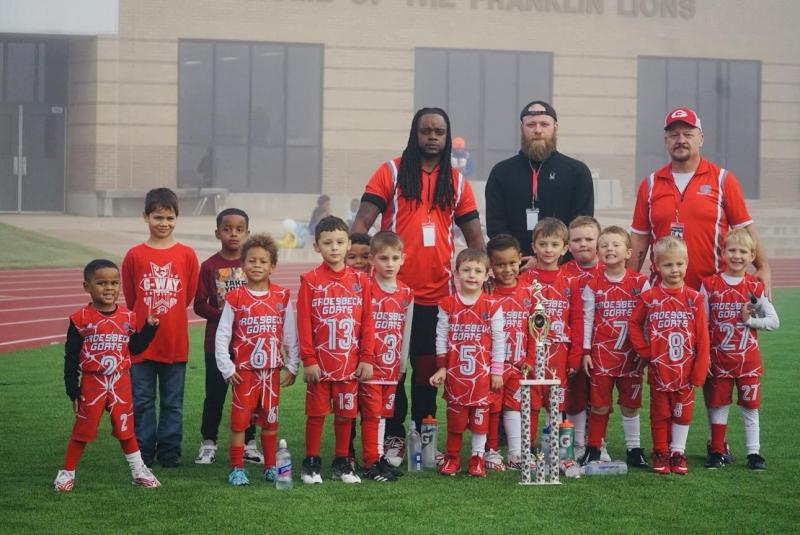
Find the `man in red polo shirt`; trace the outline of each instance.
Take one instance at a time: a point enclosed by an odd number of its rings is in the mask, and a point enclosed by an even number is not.
[[[641,271],[648,248],[659,238],[672,234],[681,237],[687,244],[689,263],[685,281],[692,288],[699,289],[702,279],[723,269],[722,246],[727,231],[732,228],[746,228],[758,246],[754,263],[758,271],[757,276],[770,288],[771,272],[763,246],[759,240],[736,177],[730,172],[703,158],[700,154],[704,139],[700,119],[694,110],[682,106],[667,114],[665,120],[665,145],[672,161],[654,172],[641,183],[638,191],[632,225],[632,254],[628,267]]]
[[[409,355],[412,368],[411,382],[411,417],[418,427],[425,416],[436,414],[436,388],[429,385],[429,378],[435,371],[435,334],[439,301],[453,291],[451,263],[454,251],[453,225],[460,227],[468,247],[485,248],[476,202],[468,179],[451,166],[451,132],[449,118],[443,109],[436,108],[422,108],[414,116],[407,146],[402,155],[381,165],[367,183],[351,232],[367,232],[380,213],[382,231],[393,231],[401,237],[407,259],[397,277],[413,289],[415,297]],[[396,396],[394,417],[386,421],[386,457],[398,463],[403,454],[404,422],[408,406],[402,378]]]

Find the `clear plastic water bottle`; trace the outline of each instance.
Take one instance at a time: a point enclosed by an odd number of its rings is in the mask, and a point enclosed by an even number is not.
[[[291,489],[293,485],[292,472],[292,461],[290,453],[287,447],[286,439],[281,439],[279,442],[279,447],[276,453],[276,489],[281,490],[287,490]]]
[[[559,465],[561,474],[566,477],[573,478],[579,478],[581,473],[580,467],[577,462],[571,459],[562,459]]]
[[[408,458],[408,472],[422,471],[423,467],[422,462],[422,442],[421,437],[416,428],[415,422],[411,420],[407,437],[406,446]]]
[[[600,461],[593,461],[581,467],[580,471],[581,475],[589,476],[600,475],[625,475],[628,471],[628,465],[623,461],[610,461],[606,462]]]
[[[551,431],[549,426],[545,426],[542,430],[541,439],[541,451],[544,459],[545,467],[545,472],[549,474],[550,444],[550,435]]]

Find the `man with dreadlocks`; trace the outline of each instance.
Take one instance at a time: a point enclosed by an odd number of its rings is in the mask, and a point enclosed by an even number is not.
[[[435,336],[439,301],[454,291],[451,264],[454,248],[452,231],[454,223],[460,228],[469,247],[484,249],[484,244],[477,205],[468,180],[451,166],[451,133],[449,117],[444,110],[437,108],[422,108],[413,117],[407,146],[401,156],[383,164],[376,170],[366,186],[351,232],[367,232],[380,213],[382,231],[393,231],[401,236],[407,259],[400,270],[398,278],[413,289],[415,301],[413,313],[409,356],[412,368],[411,382],[411,417],[418,427],[425,416],[436,414],[436,388],[429,385],[429,378],[435,371]],[[386,421],[386,458],[398,465],[403,456],[405,431],[403,426],[408,404],[402,383],[396,394],[394,417]]]

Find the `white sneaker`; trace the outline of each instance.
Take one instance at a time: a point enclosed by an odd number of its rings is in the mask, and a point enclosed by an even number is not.
[[[156,488],[162,486],[158,480],[147,466],[143,464],[140,466],[131,470],[132,478],[132,484],[138,486],[149,488]]]
[[[56,491],[61,492],[68,492],[72,490],[74,485],[74,476],[75,472],[66,470],[59,470],[56,478],[54,481],[54,487]]]
[[[254,440],[247,443],[244,448],[243,455],[243,461],[256,464],[264,464],[264,458],[261,452],[257,448],[256,443]]]
[[[574,460],[580,463],[583,459],[585,455],[586,451],[586,445],[574,445],[573,450]]]
[[[201,464],[206,465],[211,464],[215,461],[217,449],[217,446],[215,442],[211,440],[204,440],[201,444],[197,457],[195,459],[195,464]]]
[[[303,473],[301,476],[301,481],[305,484],[322,484],[323,480],[320,473],[315,473],[307,474]]]
[[[387,437],[384,443],[384,455],[389,463],[398,468],[403,462],[405,453],[405,441],[399,437]]]
[[[507,460],[506,467],[510,470],[521,470],[524,466],[524,461],[521,454],[510,454],[507,456]],[[530,465],[531,470],[536,470],[536,463],[535,456],[532,455]]]
[[[321,459],[318,457],[306,457],[303,461],[301,467],[301,481],[305,484],[322,484],[323,480],[321,476]]]
[[[503,458],[501,454],[495,450],[490,449],[484,454],[485,469],[490,470],[501,472],[506,471],[506,467],[503,462]]]
[[[600,461],[606,462],[610,462],[611,460],[610,456],[607,450],[607,444],[605,440],[605,439],[602,440],[600,451]]]
[[[436,466],[439,467],[442,465],[445,459],[446,455],[442,452],[437,450],[435,454],[435,458]]]

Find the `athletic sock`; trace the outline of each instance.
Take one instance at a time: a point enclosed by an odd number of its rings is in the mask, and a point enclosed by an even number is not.
[[[745,442],[748,455],[753,454],[758,454],[760,450],[760,434],[759,409],[749,409],[741,407],[741,411],[745,436]]]
[[[458,459],[460,458],[460,454],[462,442],[462,433],[448,432],[447,445],[447,454],[452,457]]]
[[[379,435],[380,419],[376,417],[366,417],[362,415],[361,422],[362,453],[365,467],[370,467],[380,459],[379,444]]]
[[[272,432],[270,433],[262,431],[261,436],[261,445],[264,457],[264,465],[265,469],[271,468],[276,466],[277,432]]]
[[[125,440],[121,440],[120,442],[122,449],[125,454],[131,454],[135,452],[139,452],[139,447],[135,437],[131,437]]]
[[[651,429],[653,449],[654,452],[665,453],[669,451],[668,443],[669,425],[669,419],[659,419],[655,420],[651,419]]]
[[[508,455],[521,455],[521,413],[518,411],[505,411],[503,414],[504,426],[506,434],[508,447]]]
[[[63,469],[70,471],[74,471],[87,443],[86,442],[70,439],[66,450]]]
[[[640,418],[638,414],[634,416],[630,417],[622,415],[622,425],[627,449],[639,448],[641,447],[640,438]]]
[[[321,439],[323,430],[324,416],[308,416],[306,423],[306,457],[318,457],[319,455]]]
[[[566,415],[574,427],[574,441],[573,439],[574,446],[585,446],[586,444],[587,415],[587,411],[580,411],[582,412]],[[591,418],[591,414],[590,412],[589,418]]]
[[[353,419],[335,416],[334,421],[335,447],[335,456],[348,458],[349,454],[350,435]]]
[[[726,452],[725,444],[727,425],[729,415],[730,405],[726,405],[721,407],[708,408],[711,437],[711,451],[722,454]]]
[[[232,468],[244,468],[243,460],[243,456],[244,446],[234,446],[229,446],[230,466]]]
[[[486,433],[473,433],[471,440],[471,455],[474,456],[476,455],[483,458],[486,446],[487,441],[487,437]]]
[[[602,442],[607,430],[607,426],[609,418],[609,414],[598,414],[594,412],[590,412],[588,420],[589,420],[589,429],[588,446],[600,449]]]
[[[490,450],[498,451],[498,441],[499,427],[501,416],[501,412],[490,412],[489,417],[489,427],[488,434],[486,438],[485,447]]]
[[[125,458],[128,463],[129,467],[132,471],[141,468],[144,464],[144,463],[137,445],[137,449],[133,452],[129,453],[125,453]]]
[[[675,423],[671,423],[671,437],[670,452],[676,452],[681,454],[685,453],[685,449],[689,431],[689,425],[684,425]]]

